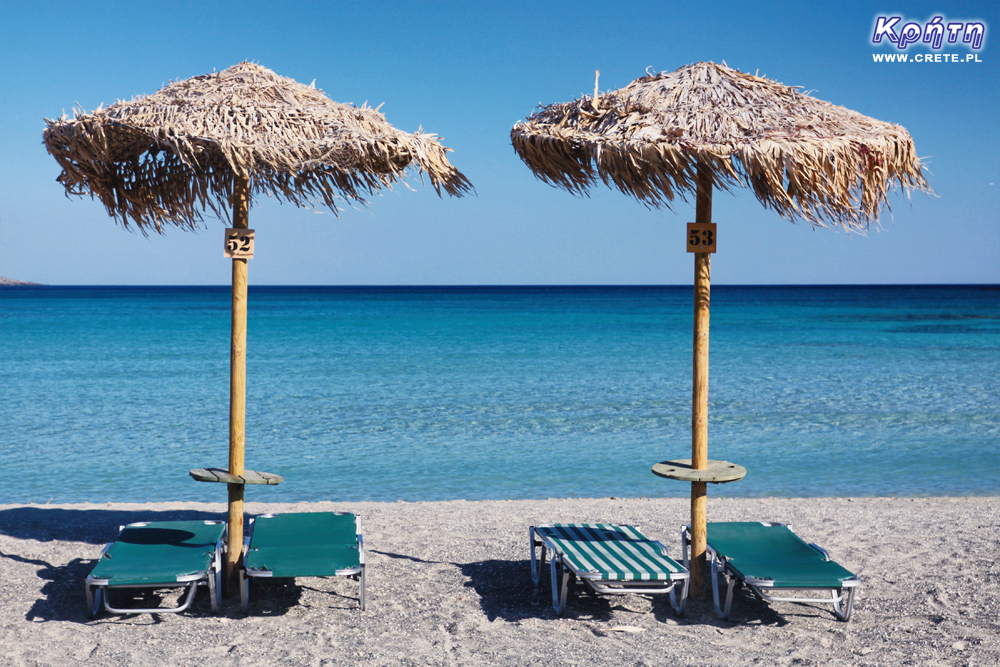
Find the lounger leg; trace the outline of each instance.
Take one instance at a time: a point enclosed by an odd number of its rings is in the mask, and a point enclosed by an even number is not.
[[[103,590],[104,609],[110,613],[117,614],[126,614],[149,613],[153,614],[164,613],[179,613],[188,609],[191,605],[199,585],[199,581],[193,581],[183,586],[185,592],[181,594],[181,603],[178,607],[172,608],[152,607],[154,608],[115,608],[109,603],[107,590]],[[157,588],[154,586],[149,587],[141,587],[150,589]]]
[[[713,602],[718,616],[721,618],[725,618],[725,616],[720,605],[719,596],[719,587],[717,567],[715,559],[713,556],[710,569],[712,581]]]
[[[365,574],[366,570],[363,566],[359,575],[359,583],[360,589],[359,596],[360,610],[363,611],[366,609],[366,583]]]
[[[682,616],[685,612],[689,591],[690,577],[686,577],[680,582],[675,582],[669,593],[670,601],[677,615]],[[679,603],[677,600],[677,596],[676,591],[678,583],[682,583],[682,586]]]
[[[249,592],[249,577],[247,577],[244,569],[239,567],[239,585],[241,610],[243,614],[248,614]]]
[[[216,571],[215,575],[216,587],[216,602],[218,609],[217,613],[221,613],[221,609],[223,589],[223,570],[221,566]]]
[[[536,558],[536,553],[537,543],[534,536],[534,528],[532,525],[529,529],[530,564],[532,580],[536,588],[538,587],[540,579],[539,564]],[[544,562],[544,545],[542,551]]]
[[[532,581],[536,588],[540,585],[541,570],[544,568],[546,562],[547,550],[544,542],[537,540],[534,535],[534,527],[529,527],[530,560]],[[540,546],[540,559],[536,555],[536,551]]]
[[[731,608],[736,581],[735,577],[728,577],[728,581],[725,604],[723,619],[729,619]]]
[[[553,607],[557,615],[562,615],[566,607],[566,603],[570,573],[567,568],[561,567],[561,563],[559,557],[553,557],[550,563],[553,603]]]
[[[836,589],[832,593],[834,599],[833,603],[835,616],[840,620],[845,622],[849,621],[852,613],[853,604],[856,587],[852,586],[841,590],[841,596],[838,597]],[[842,609],[841,605],[842,601],[844,603]]]
[[[217,570],[208,572],[208,585],[211,602],[211,608],[214,614],[219,614],[220,609],[221,583],[218,575],[221,573]]]
[[[209,571],[209,589],[211,597],[212,611],[218,615],[221,609],[222,587],[222,557],[225,547],[225,541],[221,540],[217,543],[213,563],[213,569]]]
[[[102,604],[102,588],[99,586],[92,586],[88,583],[85,583],[87,607],[88,611],[88,616],[93,619],[97,618],[101,610]]]
[[[728,581],[724,608],[720,605],[719,584],[720,575],[725,577],[725,566],[720,564],[718,554],[713,554],[711,566],[711,570],[713,590],[713,600],[716,611],[720,619],[727,620],[730,614],[735,582],[735,577],[731,576],[727,577]]]

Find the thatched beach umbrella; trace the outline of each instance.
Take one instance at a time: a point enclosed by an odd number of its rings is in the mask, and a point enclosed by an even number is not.
[[[762,204],[791,220],[803,219],[818,227],[831,225],[864,232],[875,222],[891,188],[928,190],[912,140],[905,128],[876,120],[799,92],[796,88],[710,62],[701,62],[670,72],[641,77],[620,90],[598,94],[570,102],[547,106],[511,129],[513,148],[540,180],[582,195],[599,180],[653,207],[670,206],[675,197],[695,196],[695,223],[689,224],[686,245],[695,255],[695,322],[691,458],[653,466],[658,475],[692,482],[692,595],[699,596],[704,588],[706,509],[706,483],[741,479],[740,467],[707,459],[707,423],[710,253],[715,252],[716,234],[711,218],[712,188],[751,187]]]
[[[232,207],[232,227],[226,234],[226,257],[233,257],[230,428],[229,468],[191,471],[197,479],[227,482],[229,490],[228,581],[239,558],[243,537],[243,489],[245,483],[276,483],[281,477],[244,470],[247,259],[253,256],[253,230],[247,229],[250,200],[261,193],[298,205],[338,210],[338,200],[364,201],[363,197],[397,182],[409,166],[427,174],[436,191],[459,197],[472,186],[446,159],[447,150],[432,134],[401,132],[388,123],[378,109],[335,103],[321,91],[280,76],[260,65],[244,62],[223,71],[171,83],[155,94],[54,121],[46,119],[45,146],[63,169],[58,179],[70,194],[100,199],[110,215],[127,228],[133,223],[143,234],[170,226],[195,229],[206,211],[228,220]]]

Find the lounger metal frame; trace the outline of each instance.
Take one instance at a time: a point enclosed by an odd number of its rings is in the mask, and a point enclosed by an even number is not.
[[[85,581],[85,588],[88,613],[91,618],[97,618],[102,608],[112,614],[163,613],[179,613],[189,608],[194,598],[198,586],[208,586],[212,612],[218,614],[221,606],[222,578],[222,555],[225,549],[225,533],[222,538],[217,542],[214,555],[208,570],[176,577],[176,583],[162,583],[111,585],[109,579],[88,576]],[[186,587],[188,591],[182,598],[181,604],[176,607],[130,608],[115,608],[109,603],[107,589],[130,589],[139,588],[160,589]],[[136,522],[130,524],[119,526],[119,536],[127,528],[147,527],[152,522]],[[109,542],[102,550],[97,560],[104,558],[115,542]],[[208,520],[205,524],[219,524],[224,522]]]
[[[536,589],[540,584],[540,573],[545,564],[547,551],[551,550],[550,571],[553,608],[557,615],[564,614],[571,579],[580,578],[598,594],[648,594],[652,595],[669,594],[670,604],[678,615],[683,615],[688,599],[690,576],[688,571],[671,573],[669,580],[601,580],[601,572],[577,570],[564,556],[559,548],[543,536],[536,536],[536,528],[554,527],[555,523],[529,527],[529,539],[531,554],[531,576]],[[648,540],[651,542],[667,553],[667,547],[657,540]],[[536,547],[541,547],[540,559],[536,555]],[[679,601],[676,589],[681,584],[681,591]]]
[[[730,567],[727,559],[707,544],[707,553],[711,560],[711,574],[714,604],[718,617],[726,621],[730,614],[734,590],[738,583],[740,588],[745,586],[761,599],[768,602],[789,602],[809,604],[832,604],[835,617],[843,622],[850,621],[856,589],[861,583],[860,577],[842,581],[839,589],[834,587],[780,587],[784,590],[813,591],[830,591],[830,597],[817,598],[799,597],[780,597],[767,592],[777,589],[774,579],[761,579],[748,576],[744,577]],[[689,568],[688,551],[690,543],[690,524],[681,527],[681,536],[684,566]],[[828,561],[832,560],[827,550],[814,543],[807,543]],[[724,605],[720,603],[720,579],[725,579],[727,583]],[[791,530],[791,525],[777,522],[759,522],[766,526],[784,526]]]
[[[256,518],[270,518],[278,514],[266,514],[250,518],[249,530],[244,540],[241,563],[239,569],[239,584],[241,609],[244,614],[249,614],[249,577],[273,578],[273,573],[269,570],[246,567],[246,558],[252,538]],[[356,537],[358,542],[359,558],[359,566],[352,568],[339,569],[335,571],[335,576],[346,576],[359,582],[359,602],[361,612],[366,609],[365,553],[362,532],[362,517],[355,514]],[[352,513],[346,512],[333,512],[332,514],[344,515]]]

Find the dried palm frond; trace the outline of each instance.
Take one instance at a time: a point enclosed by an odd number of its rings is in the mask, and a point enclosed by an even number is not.
[[[401,132],[388,123],[378,110],[333,102],[321,91],[286,78],[256,64],[244,62],[222,71],[171,83],[158,92],[87,113],[78,111],[72,119],[47,120],[43,143],[63,169],[58,179],[70,194],[95,196],[126,228],[131,220],[145,233],[148,225],[160,232],[166,223],[194,229],[206,208],[227,219],[234,177],[248,178],[252,194],[264,193],[298,205],[326,207],[336,213],[338,198],[364,202],[363,196],[394,184],[411,164],[428,175],[437,192],[460,196],[471,189],[470,181],[448,162],[445,148],[433,134]]]
[[[715,187],[750,186],[761,202],[792,221],[801,218],[823,227],[827,221],[864,232],[875,221],[890,189],[929,191],[912,139],[905,129],[803,94],[792,87],[713,63],[700,62],[671,72],[642,77],[619,90],[546,107],[513,127],[510,136],[515,150],[540,180],[584,195],[598,178],[651,206],[669,206],[672,199],[696,194],[698,169],[709,170]]]

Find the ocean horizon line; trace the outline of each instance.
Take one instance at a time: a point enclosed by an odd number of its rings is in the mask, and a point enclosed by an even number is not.
[[[613,283],[547,284],[305,284],[266,283],[248,285],[249,289],[269,288],[288,289],[349,289],[370,290],[387,289],[414,290],[418,289],[465,290],[489,290],[520,289],[529,290],[568,289],[572,290],[601,289],[692,289],[694,284],[617,284]],[[967,288],[1000,289],[1000,282],[992,283],[779,283],[713,283],[712,288],[772,288],[776,289],[813,288]],[[21,289],[51,288],[58,289],[80,289],[103,288],[126,289],[231,289],[230,283],[206,284],[55,284],[33,283],[29,284],[0,284],[0,288]]]

